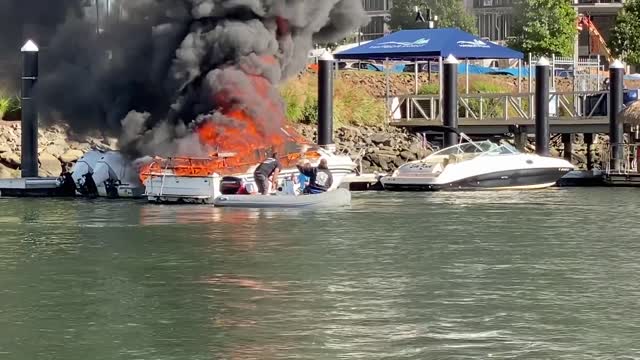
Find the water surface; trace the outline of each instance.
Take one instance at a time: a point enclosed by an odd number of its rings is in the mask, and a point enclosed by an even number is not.
[[[352,208],[334,211],[220,209],[204,206],[161,206],[132,201],[0,199],[0,359],[413,359],[542,358],[565,359],[640,358],[640,246],[637,216],[640,189],[553,189],[533,192],[389,193],[355,193]]]

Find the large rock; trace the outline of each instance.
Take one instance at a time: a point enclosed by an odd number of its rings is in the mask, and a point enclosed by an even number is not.
[[[6,179],[13,178],[17,177],[17,173],[16,175],[17,170],[12,169],[1,164],[0,165],[0,179]]]
[[[62,163],[69,163],[77,161],[78,159],[84,155],[84,152],[79,150],[71,149],[62,154],[59,158]]]
[[[53,156],[54,155],[44,152],[39,155],[39,161],[40,165],[39,174],[42,176],[58,176],[61,172],[62,168],[60,162],[57,157]]]
[[[20,166],[21,162],[21,160],[20,155],[17,154],[13,152],[2,152],[4,153],[0,153],[0,162],[1,162],[8,166],[12,168],[16,168]]]
[[[376,133],[371,137],[371,141],[375,144],[382,144],[389,141],[391,137],[391,135],[387,133]]]
[[[57,158],[64,154],[68,148],[68,146],[63,146],[59,145],[54,144],[46,146],[43,150],[42,153],[47,153]]]
[[[417,159],[414,153],[409,151],[405,151],[407,150],[400,152],[400,157],[405,160],[408,161],[413,161]]]

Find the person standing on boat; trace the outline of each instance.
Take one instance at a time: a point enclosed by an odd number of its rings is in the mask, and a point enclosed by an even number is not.
[[[305,188],[303,192],[305,194],[315,194],[325,192],[329,190],[333,183],[333,178],[331,173],[328,168],[328,164],[326,159],[321,159],[318,167],[312,167],[309,163],[297,164],[297,167],[300,173],[309,177],[309,184]]]
[[[266,196],[269,192],[269,179],[271,176],[271,182],[274,189],[277,188],[277,181],[278,175],[281,169],[281,165],[277,159],[277,153],[274,152],[271,156],[265,160],[255,169],[254,174],[254,179],[258,188],[259,193]]]

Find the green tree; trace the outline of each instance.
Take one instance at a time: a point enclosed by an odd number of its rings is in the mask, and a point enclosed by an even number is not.
[[[609,47],[614,56],[619,57],[625,62],[633,64],[640,64],[640,1],[636,0],[627,0],[622,10],[617,16],[615,24],[611,31],[609,43]]]
[[[546,55],[569,56],[573,54],[577,29],[577,15],[569,0],[519,0],[516,4],[513,32],[514,36],[509,42],[509,46],[534,55]]]
[[[438,16],[438,21],[435,26],[439,28],[455,27],[476,34],[477,30],[474,16],[468,13],[465,8],[462,0],[394,0],[390,12],[389,28],[393,30],[426,28],[428,23],[416,22],[416,14],[414,8],[416,5],[420,6],[426,18],[426,8],[432,9],[432,15]]]

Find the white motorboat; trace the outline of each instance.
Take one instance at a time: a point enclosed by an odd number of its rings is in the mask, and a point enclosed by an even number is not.
[[[145,195],[150,202],[175,203],[213,203],[216,198],[222,195],[232,195],[243,189],[250,193],[257,191],[257,187],[253,178],[253,173],[259,163],[252,164],[241,172],[223,175],[219,173],[201,174],[197,171],[192,171],[188,175],[184,169],[189,167],[184,162],[207,162],[211,159],[186,159],[182,158],[180,167],[171,163],[171,159],[162,159],[163,165],[152,165],[144,173]],[[352,173],[357,166],[348,155],[338,155],[322,148],[316,148],[311,152],[315,155],[309,159],[312,166],[317,166],[321,158],[327,159],[329,169],[332,173],[334,181],[331,190],[337,189],[346,175]],[[279,188],[288,180],[300,174],[293,161],[285,164],[286,156],[280,159],[284,167],[279,174],[278,178]],[[270,193],[276,193],[279,189],[270,189]]]
[[[489,141],[474,142],[464,134],[461,134],[461,143],[438,151],[421,160],[413,161],[400,166],[393,174],[380,178],[385,190],[396,191],[417,191],[503,189],[538,189],[553,186],[561,177],[575,169],[573,165],[564,159],[521,153],[514,147],[506,142],[496,143]]]

